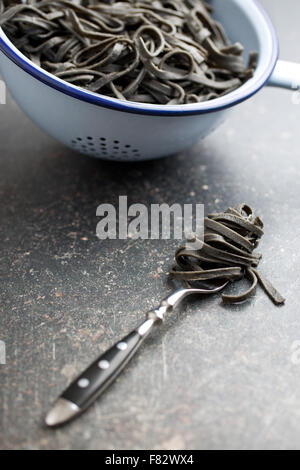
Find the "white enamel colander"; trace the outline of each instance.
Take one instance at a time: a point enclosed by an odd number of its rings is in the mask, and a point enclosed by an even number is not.
[[[271,21],[256,0],[211,0],[215,18],[220,21],[228,32],[231,40],[241,42],[245,47],[245,57],[252,50],[259,51],[259,62],[253,77],[239,88],[225,96],[207,102],[182,105],[158,105],[130,102],[108,97],[84,90],[57,78],[34,64],[18,51],[0,28],[0,71],[11,93],[18,104],[31,119],[46,132],[67,146],[84,154],[108,160],[133,161],[153,159],[181,152],[188,148],[217,128],[224,119],[229,108],[247,99],[265,85],[279,86],[294,89],[300,86],[300,65],[278,61],[278,43]]]

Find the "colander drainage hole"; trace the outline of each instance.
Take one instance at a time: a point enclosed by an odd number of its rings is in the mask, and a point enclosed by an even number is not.
[[[133,148],[131,144],[127,144],[123,143],[118,140],[107,141],[107,138],[103,137],[98,137],[86,136],[84,137],[76,137],[71,140],[72,146],[82,152],[87,154],[92,153],[97,156],[101,157],[101,155],[106,156],[110,154],[114,156],[114,158],[121,158],[127,159],[131,154],[131,158],[140,158],[141,156],[140,150],[136,148]]]

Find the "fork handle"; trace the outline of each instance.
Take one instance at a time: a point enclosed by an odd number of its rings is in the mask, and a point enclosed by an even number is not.
[[[63,393],[61,397],[76,405],[81,411],[87,408],[111,383],[120,373],[141,345],[146,337],[151,331],[153,326],[158,320],[156,316],[148,315],[147,319],[142,324],[105,352],[86,369]]]

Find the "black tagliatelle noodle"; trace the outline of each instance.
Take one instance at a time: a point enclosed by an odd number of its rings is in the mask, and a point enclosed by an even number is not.
[[[177,251],[175,257],[177,264],[170,272],[174,277],[184,281],[188,284],[194,281],[214,282],[218,280],[237,281],[246,277],[251,283],[251,287],[244,293],[237,295],[222,294],[223,302],[234,303],[244,301],[254,294],[258,283],[262,286],[273,302],[277,305],[283,304],[285,300],[266,278],[261,275],[256,268],[261,260],[262,255],[254,252],[263,234],[263,224],[260,218],[254,214],[252,209],[247,204],[242,204],[234,208],[229,208],[224,212],[207,215],[204,222],[204,238],[202,248],[198,250],[181,246]]]
[[[201,102],[216,98],[235,90],[251,77],[256,64],[257,54],[251,52],[246,66],[243,59],[243,46],[239,43],[231,44],[227,38],[221,24],[213,19],[211,7],[200,0],[136,0],[119,1],[75,0],[71,1],[49,0],[0,0],[0,25],[15,46],[36,64],[59,78],[91,91],[126,100],[149,103],[174,105]]]

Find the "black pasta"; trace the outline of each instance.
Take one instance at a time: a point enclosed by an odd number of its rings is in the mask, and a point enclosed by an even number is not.
[[[211,7],[200,0],[134,0],[120,1],[108,0],[104,1],[90,0],[26,0],[28,2],[0,0],[0,25],[16,47],[35,63],[56,76],[62,79],[91,91],[129,101],[171,105],[201,102],[219,97],[236,89],[252,76],[256,63],[257,53],[251,53],[247,67],[243,59],[243,47],[240,43],[230,44],[221,25],[211,17]]]
[[[285,300],[266,278],[259,273],[256,268],[260,261],[262,255],[254,252],[263,234],[263,223],[259,217],[254,214],[252,209],[247,204],[242,204],[234,208],[229,208],[222,213],[211,214],[206,217],[204,223],[204,238],[201,249],[192,249],[184,246],[179,248],[175,255],[177,265],[169,271],[176,279],[184,280],[189,286],[189,282],[198,281],[213,282],[219,280],[235,281],[246,278],[251,282],[251,286],[246,292],[236,295],[222,294],[223,302],[234,303],[243,301],[254,295],[258,282],[276,305],[283,304]]]

